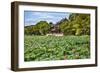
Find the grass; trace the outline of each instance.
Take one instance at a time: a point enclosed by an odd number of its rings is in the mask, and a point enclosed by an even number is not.
[[[61,37],[53,36],[37,36],[31,35],[33,36],[29,35],[31,36],[27,35],[25,35],[24,48],[24,60],[27,61],[42,61],[57,60],[63,60],[67,59],[65,60],[80,59],[85,59],[90,58],[90,37],[88,35],[80,36],[59,36]]]

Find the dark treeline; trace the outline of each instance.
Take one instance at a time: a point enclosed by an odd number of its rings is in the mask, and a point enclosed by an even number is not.
[[[70,14],[70,15],[68,19],[66,18],[64,18],[55,24],[51,23],[53,22],[48,23],[47,21],[41,21],[39,22],[35,25],[25,26],[25,29],[24,30],[26,35],[46,35],[47,33],[51,33],[52,28],[57,27],[56,30],[59,30],[59,33],[63,33],[65,35],[90,35],[90,14],[85,14],[74,13]]]

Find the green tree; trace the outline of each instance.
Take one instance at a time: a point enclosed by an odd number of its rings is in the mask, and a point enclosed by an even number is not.
[[[32,35],[33,31],[32,30],[32,26],[25,26],[24,31],[26,32],[23,32],[27,35]]]
[[[62,33],[63,31],[65,35],[70,35],[68,34],[75,35],[89,35],[90,33],[90,16],[91,15],[87,14],[74,13],[70,14],[68,21],[67,19],[62,22],[61,20],[61,25],[60,23],[61,27],[61,30],[63,30]]]
[[[49,24],[45,21],[41,21],[36,24],[36,25],[39,30],[39,33],[42,35],[44,35],[50,31],[50,26],[51,28],[50,24]]]

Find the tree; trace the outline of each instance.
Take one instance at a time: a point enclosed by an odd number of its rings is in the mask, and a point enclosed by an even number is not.
[[[90,16],[91,15],[87,14],[74,13],[70,14],[69,19],[67,19],[65,18],[60,21],[59,22],[61,32],[63,32],[65,36],[66,35],[89,35],[90,33]]]
[[[33,31],[32,30],[32,26],[25,26],[24,32],[25,31],[24,33],[27,35],[32,35]]]
[[[41,21],[36,24],[36,25],[39,30],[39,33],[42,35],[44,35],[49,32],[50,28],[50,24],[49,24],[45,21]]]
[[[68,22],[70,21],[66,18],[62,19],[59,23],[59,25],[61,32],[65,35],[72,35],[73,34],[72,29],[71,23]]]

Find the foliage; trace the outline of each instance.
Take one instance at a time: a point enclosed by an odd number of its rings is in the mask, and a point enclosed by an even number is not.
[[[41,35],[45,35],[47,32],[48,34],[48,32],[50,29],[50,24],[49,24],[45,21],[41,21],[36,24],[36,25],[39,30],[39,31]]]
[[[33,36],[27,35],[25,35],[24,48],[25,48],[24,57],[25,55],[24,60],[27,61],[41,61],[56,60],[64,60],[79,59],[83,59],[90,58],[90,37],[88,35],[80,36],[62,36],[58,37],[54,36],[37,36],[31,35]]]
[[[70,14],[70,15],[68,19],[66,18],[64,18],[55,24],[51,23],[53,22],[48,23],[45,21],[40,21],[36,24],[32,26],[25,26],[25,31],[24,29],[25,33],[25,34],[30,35],[44,35],[50,32],[51,28],[51,26],[56,25],[54,26],[59,26],[59,28],[57,28],[61,31],[59,32],[62,33],[65,35],[90,35],[90,16],[91,15],[87,14],[74,13]]]
[[[24,30],[25,32],[25,37],[24,46],[25,50],[24,55],[24,60],[27,61],[39,61],[56,60],[62,60],[69,59],[67,60],[74,59],[85,59],[90,58],[90,15],[88,14],[73,13],[71,14],[70,14],[69,18],[64,18],[55,24],[54,24],[51,22],[48,23],[47,21],[40,21],[35,24],[29,26],[25,26]],[[59,33],[62,33],[67,36],[52,36],[54,35],[50,36],[42,36],[45,35],[48,33],[50,33],[51,29],[54,25],[59,31]]]
[[[49,25],[46,21],[42,21],[38,22],[36,25],[30,26],[26,26],[25,29],[25,34],[30,35],[34,34],[35,35],[44,35],[49,32],[51,25],[50,27],[50,23]]]
[[[65,19],[67,20],[63,19],[65,20],[61,21],[61,23],[59,24],[62,31],[65,35],[71,35],[69,34],[74,35],[89,35],[90,33],[90,15],[88,14],[83,14],[73,13],[69,16],[69,20]]]

